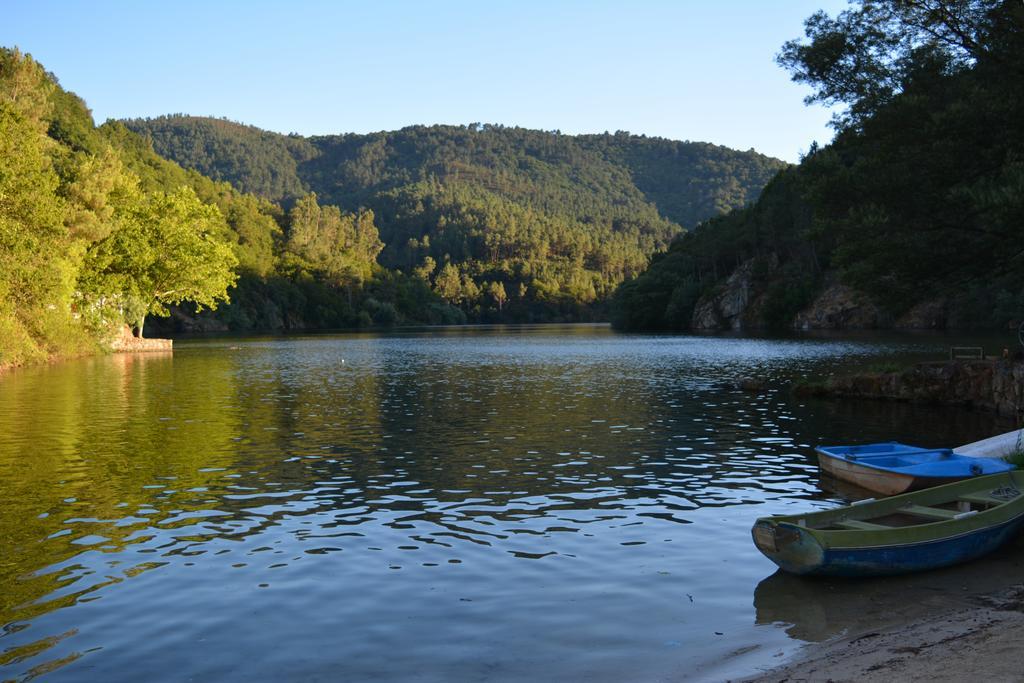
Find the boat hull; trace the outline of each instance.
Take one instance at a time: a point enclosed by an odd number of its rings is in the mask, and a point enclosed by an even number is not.
[[[819,465],[822,470],[834,477],[851,483],[878,494],[889,496],[963,480],[964,476],[946,477],[920,477],[897,472],[884,471],[876,468],[871,468],[823,453],[818,451]]]
[[[991,458],[1005,458],[1016,452],[1024,437],[1021,433],[1023,430],[1014,430],[956,448],[957,453],[968,457]]]
[[[1011,470],[1013,465],[993,459],[986,460],[964,456],[947,449],[929,449],[892,442],[851,446],[824,446],[816,448],[820,468],[824,474],[879,494],[889,496]]]
[[[1024,525],[1024,512],[1019,517],[991,527],[953,537],[914,543],[883,545],[869,547],[825,548],[813,538],[798,531],[803,537],[780,552],[764,553],[782,569],[790,573],[813,576],[863,577],[895,575],[936,569],[969,561],[992,552],[1016,535]]]
[[[975,559],[996,549],[1024,527],[1024,471],[1009,471],[876,500],[870,499],[841,507],[798,514],[757,519],[752,529],[754,543],[762,553],[784,570],[796,574],[859,577],[899,574],[943,567]]]

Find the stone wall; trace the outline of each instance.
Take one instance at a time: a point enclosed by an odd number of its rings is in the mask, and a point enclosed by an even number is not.
[[[169,339],[149,338],[142,338],[133,336],[130,329],[125,325],[120,335],[111,340],[109,344],[111,351],[118,352],[148,352],[157,351],[166,352],[173,350],[173,340]]]
[[[901,372],[875,372],[829,377],[824,383],[812,385],[800,385],[794,389],[796,394],[806,396],[866,398],[964,406],[994,412],[1004,417],[1020,418],[1024,411],[1024,359],[987,359],[921,363]]]

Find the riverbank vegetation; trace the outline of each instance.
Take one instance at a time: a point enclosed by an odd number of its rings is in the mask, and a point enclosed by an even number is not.
[[[1001,327],[1024,318],[1024,5],[1011,0],[972,0],[937,2],[930,0],[861,1],[832,19],[820,11],[806,21],[806,40],[786,43],[778,59],[799,81],[815,88],[809,101],[844,106],[833,121],[838,135],[827,147],[812,146],[800,165],[775,176],[754,205],[711,220],[677,238],[646,272],[620,287],[614,309],[615,324],[625,329],[673,329],[731,327],[843,326],[841,311],[802,315],[826,290],[856,292],[860,299],[833,297],[849,308],[873,309],[856,324],[868,326]]]
[[[100,350],[128,325],[138,334],[153,317],[218,309],[218,329],[282,329],[295,320],[301,326],[339,326],[395,322],[404,315],[421,322],[461,321],[460,313],[415,278],[382,270],[375,260],[382,247],[371,211],[347,212],[319,204],[314,194],[305,197],[287,212],[272,203],[185,169],[156,155],[146,141],[116,122],[96,127],[83,100],[65,90],[36,61],[15,49],[0,49],[0,367]]]
[[[128,321],[140,329],[147,314],[163,314],[168,306],[190,300],[197,306],[215,307],[235,281],[236,258],[221,233],[227,230],[218,210],[203,203],[187,185],[169,192],[145,187],[109,144],[104,144],[90,122],[83,127],[80,115],[88,112],[78,98],[61,90],[37,62],[14,49],[0,52],[0,366],[92,351]]]

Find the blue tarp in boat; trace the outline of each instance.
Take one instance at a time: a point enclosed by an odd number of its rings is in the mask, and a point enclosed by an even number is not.
[[[817,451],[821,454],[873,469],[929,478],[968,477],[1000,473],[1014,469],[1013,465],[994,458],[981,458],[959,455],[950,449],[928,449],[895,442],[850,446],[836,446],[818,447]]]

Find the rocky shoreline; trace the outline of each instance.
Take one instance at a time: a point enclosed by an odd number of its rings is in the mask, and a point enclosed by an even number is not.
[[[792,286],[784,278],[779,256],[773,254],[752,258],[737,265],[728,276],[700,296],[694,305],[687,327],[696,332],[765,330],[773,326],[802,331],[823,330],[966,330],[977,326],[977,321],[965,317],[964,303],[945,296],[934,296],[917,301],[905,311],[895,313],[888,311],[866,293],[844,283],[837,272],[827,270],[817,279],[802,306],[785,314],[784,319],[769,320],[769,311],[778,295],[778,288]],[[1009,322],[1012,328],[1020,324],[1018,320]]]
[[[1024,414],[1024,358],[989,358],[974,360],[955,360],[919,363],[906,369],[890,372],[866,372],[849,375],[830,376],[821,382],[794,385],[794,394],[801,397],[874,399],[961,406],[995,413],[1002,417],[1017,418]]]

